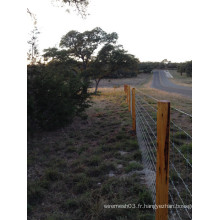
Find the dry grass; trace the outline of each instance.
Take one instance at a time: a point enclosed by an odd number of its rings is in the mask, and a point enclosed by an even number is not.
[[[137,86],[141,86],[149,82],[150,77],[151,79],[152,74],[145,74],[141,73],[143,74],[139,74],[137,75],[139,76],[130,78],[114,79],[102,79],[99,84],[99,88],[114,88],[116,86],[117,88],[125,86],[123,85],[125,84],[132,85],[136,87]],[[94,84],[93,82],[93,86],[94,88]]]
[[[172,75],[174,78],[175,79],[171,79],[174,83],[184,86],[192,87],[192,77],[187,77],[186,73],[183,73],[181,77],[180,73],[175,70],[169,70],[169,71]]]

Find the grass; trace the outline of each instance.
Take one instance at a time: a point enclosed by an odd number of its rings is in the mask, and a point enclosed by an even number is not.
[[[125,169],[125,171],[126,173],[137,170],[142,170],[143,168],[143,167],[140,163],[136,162],[131,161],[133,162],[129,163]]]
[[[175,132],[174,136],[173,134],[174,138],[187,139],[188,137],[188,136],[185,132],[181,131],[177,131],[179,132]]]
[[[181,77],[181,74],[175,70],[170,70],[168,71],[172,74],[174,83],[175,83],[185,86],[192,86],[192,77],[187,77],[186,73],[183,73]]]
[[[192,155],[192,143],[188,144],[186,144],[182,145],[180,149],[183,154],[186,155]]]
[[[141,156],[136,137],[131,131],[132,126],[131,117],[125,102],[124,92],[117,89],[115,92],[109,91],[104,91],[93,97],[93,106],[87,112],[87,117],[74,119],[73,124],[59,131],[35,134],[35,136],[28,140],[28,219],[46,219],[50,220],[61,219],[107,219],[144,219],[148,215],[149,219],[153,219],[153,212],[140,209],[104,209],[103,204],[122,204],[152,202],[150,195],[145,186],[141,182],[141,176],[137,174],[133,176],[131,172],[142,169],[141,160]],[[122,156],[121,151],[127,153]]]
[[[113,89],[102,88],[97,95],[93,97],[93,106],[86,113],[85,117],[81,118],[75,118],[73,124],[59,131],[46,133],[40,133],[28,140],[28,219],[106,219],[154,219],[154,213],[152,210],[132,209],[104,209],[103,204],[126,204],[131,203],[152,204],[152,199],[148,191],[145,186],[141,184],[142,180],[137,171],[143,169],[141,164],[142,158],[138,145],[136,136],[131,131],[132,126],[130,113],[128,111],[128,107],[125,101],[125,95],[121,88]],[[147,75],[143,75],[138,77],[134,85],[147,94],[159,99],[169,99],[172,107],[178,108],[190,114],[192,109],[191,105],[192,100],[184,97],[152,89],[145,85],[144,79]],[[191,153],[192,147],[183,133],[178,131],[171,127],[171,136],[182,153],[191,162]],[[176,113],[171,108],[171,120],[180,122],[182,127],[191,135],[191,120],[186,120]],[[186,165],[183,162],[179,163],[179,159],[171,150],[170,155],[174,163],[178,162],[180,168]],[[170,174],[171,178],[174,182],[178,181],[179,177],[171,171]],[[190,179],[190,174],[181,169],[184,178]],[[135,79],[129,79],[126,84],[131,84]],[[153,101],[147,100],[156,108],[157,106]],[[152,113],[152,118],[156,121],[156,114]],[[113,83],[117,81],[112,80],[107,83]],[[122,86],[126,80],[121,80]],[[148,84],[151,76],[146,81]]]
[[[54,170],[50,168],[46,170],[45,175],[45,179],[49,181],[59,181],[57,180],[62,179],[62,174],[57,171],[58,170]]]

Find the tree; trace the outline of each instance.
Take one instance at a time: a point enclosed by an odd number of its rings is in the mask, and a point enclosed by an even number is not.
[[[58,48],[54,47],[52,48],[44,49],[44,51],[42,52],[44,52],[43,56],[45,61],[54,61],[54,60],[62,62],[62,61],[66,61],[71,59],[67,50],[59,50]]]
[[[95,94],[97,93],[99,82],[100,84],[101,78],[102,79],[110,75],[119,71],[126,70],[131,70],[136,71],[137,69],[137,65],[139,61],[133,55],[129,54],[123,49],[121,49],[121,46],[116,46],[109,44],[107,44],[100,50],[96,58],[92,61],[90,66],[88,70],[86,71],[88,76],[95,80]]]
[[[31,36],[30,41],[29,39],[28,43],[30,46],[30,47],[27,54],[27,58],[29,62],[33,64],[36,63],[36,60],[39,55],[38,44],[38,36],[40,33],[37,26],[37,22],[36,15],[31,12],[30,11],[27,7],[27,12],[30,16],[32,20],[33,24],[33,28],[30,34]]]
[[[54,69],[54,72],[58,72],[65,75],[65,72],[72,72],[73,75],[75,75],[79,74],[80,70],[81,63],[78,62],[69,56],[69,54],[67,50],[59,50],[58,48],[54,47],[52,48],[44,49],[45,54],[44,52],[43,56],[45,61],[47,61],[51,69]]]
[[[83,70],[86,70],[88,65],[89,61],[91,61],[92,56],[97,48],[101,45],[105,44],[116,43],[118,36],[115,32],[108,34],[101,29],[101,28],[98,27],[90,31],[86,31],[82,33],[75,31],[74,30],[69,32],[64,36],[62,38],[60,42],[60,47],[63,48],[67,49],[70,55],[82,62],[83,66],[82,67]]]
[[[188,77],[192,77],[192,61],[187,61],[189,62],[186,62],[185,66],[185,70]]]
[[[60,3],[61,3],[61,7],[66,6],[70,6],[70,8],[76,9],[81,16],[84,17],[86,16],[86,10],[89,3],[89,1],[87,0],[53,0]],[[69,9],[66,10],[69,12]]]
[[[181,77],[182,75],[186,70],[185,67],[186,69],[186,63],[180,63],[179,65],[178,63],[177,71],[180,72]]]

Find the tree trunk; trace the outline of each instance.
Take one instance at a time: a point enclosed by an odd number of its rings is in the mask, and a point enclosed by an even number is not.
[[[95,90],[94,94],[97,94],[98,86],[101,79],[95,80],[96,83]]]

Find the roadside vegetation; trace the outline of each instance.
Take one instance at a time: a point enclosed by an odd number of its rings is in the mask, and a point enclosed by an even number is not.
[[[192,86],[192,77],[186,76],[188,75],[184,72],[183,74],[182,72],[182,76],[179,72],[176,71],[178,70],[170,70],[168,71],[172,74],[173,78],[174,79],[171,79],[174,83],[185,86]]]

